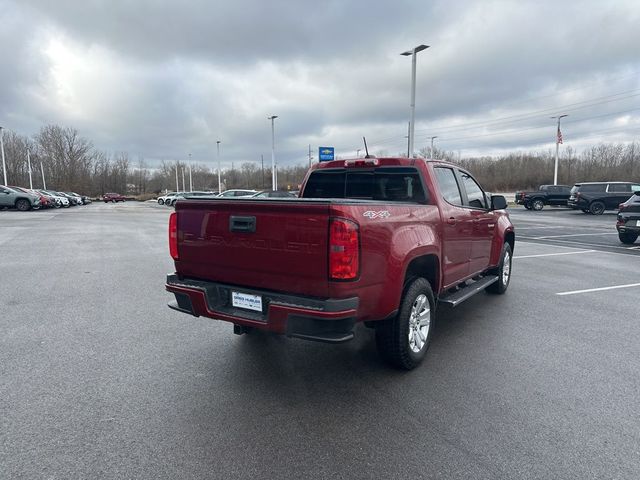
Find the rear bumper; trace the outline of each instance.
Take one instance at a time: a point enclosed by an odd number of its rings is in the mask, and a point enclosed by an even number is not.
[[[164,288],[175,295],[175,301],[168,304],[171,309],[197,316],[202,316],[225,321],[238,325],[256,328],[303,339],[335,343],[351,340],[354,336],[353,330],[355,325],[359,301],[358,297],[342,299],[321,299],[283,294],[266,290],[238,287],[224,284],[188,279],[179,279],[177,275],[169,274]],[[231,291],[240,292],[251,295],[259,295],[262,300],[262,311],[255,311],[234,307],[231,303]]]

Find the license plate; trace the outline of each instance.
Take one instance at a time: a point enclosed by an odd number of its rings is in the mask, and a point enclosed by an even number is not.
[[[246,294],[246,293],[231,291],[232,305],[235,307],[262,312],[262,297],[258,295]]]

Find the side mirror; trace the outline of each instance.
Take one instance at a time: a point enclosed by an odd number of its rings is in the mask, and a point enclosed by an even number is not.
[[[507,207],[507,202],[505,197],[501,195],[492,195],[491,198],[491,210],[499,210],[506,209]]]

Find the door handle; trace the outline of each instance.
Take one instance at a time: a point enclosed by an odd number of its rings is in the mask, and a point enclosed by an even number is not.
[[[452,225],[452,226],[456,224],[456,220],[455,217],[449,217],[451,218],[447,219],[447,224]]]

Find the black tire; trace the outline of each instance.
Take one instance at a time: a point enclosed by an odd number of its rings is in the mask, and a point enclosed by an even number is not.
[[[543,209],[544,207],[544,202],[540,199],[536,199],[532,201],[531,206],[534,211],[539,211]]]
[[[594,215],[601,215],[604,213],[605,209],[605,205],[603,202],[599,201],[595,201],[590,204],[589,209],[590,213]]]
[[[164,205],[164,203],[163,199],[159,198],[158,197],[157,201],[159,205]]]
[[[512,270],[512,253],[511,246],[505,242],[503,246],[500,259],[500,263],[498,267],[490,271],[490,273],[499,277],[498,281],[488,286],[485,290],[490,293],[497,294],[504,294],[509,286]]]
[[[619,239],[621,243],[626,244],[633,244],[638,238],[639,234],[630,232],[618,232]]]
[[[28,211],[31,207],[29,200],[25,199],[17,199],[15,203],[15,208],[20,211]]]
[[[417,278],[406,286],[398,313],[395,318],[379,323],[376,329],[376,342],[379,353],[388,363],[399,369],[410,370],[419,365],[425,357],[429,344],[435,321],[435,305],[434,296],[429,282],[423,278]],[[418,313],[423,317],[423,323],[419,321]]]

